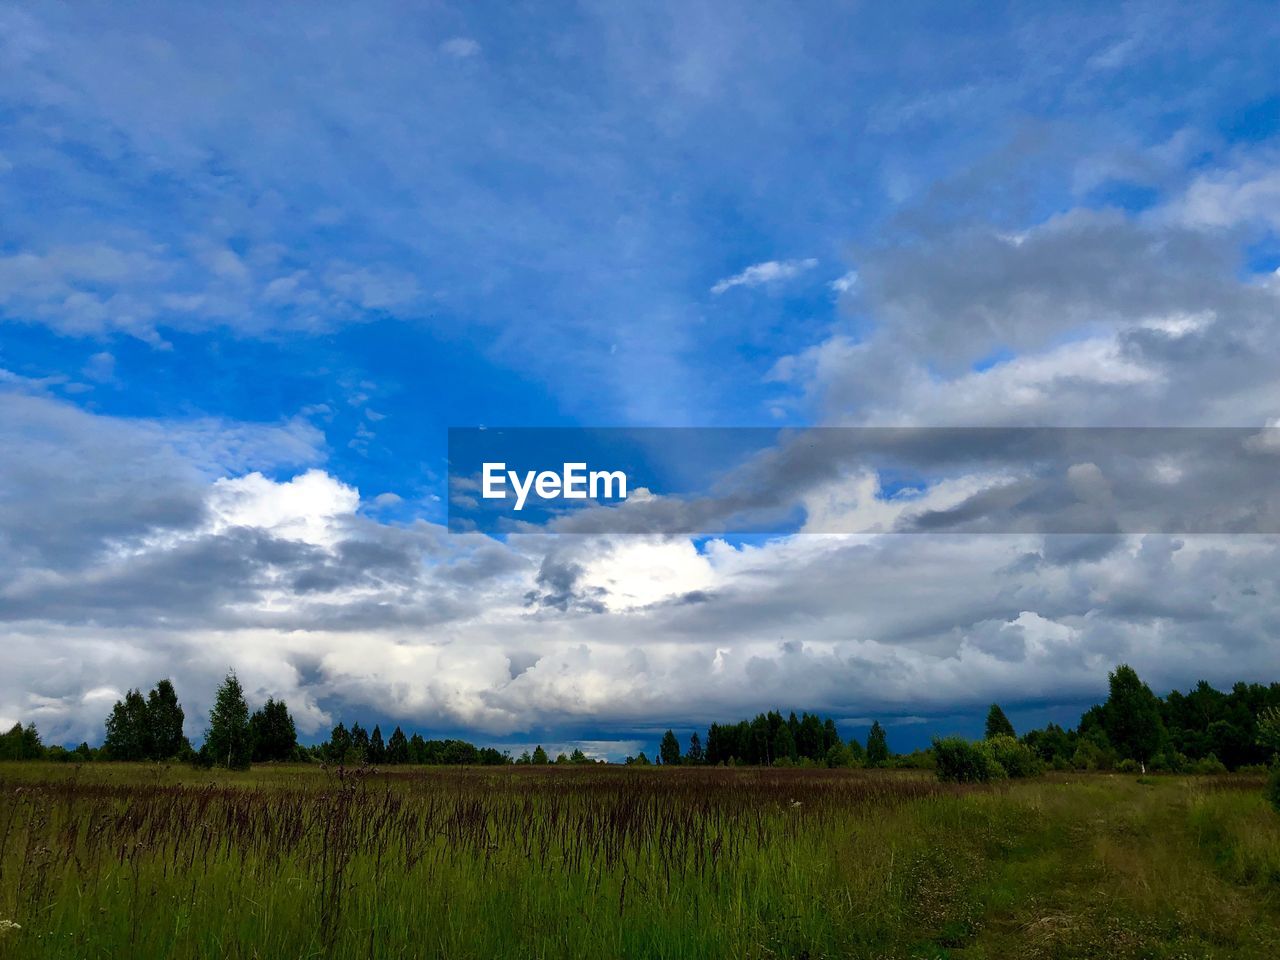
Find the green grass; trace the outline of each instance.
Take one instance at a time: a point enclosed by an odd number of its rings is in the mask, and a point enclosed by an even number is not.
[[[992,788],[942,786],[918,772],[589,768],[436,768],[339,778],[312,767],[273,767],[232,774],[150,765],[0,765],[0,917],[22,925],[0,936],[0,957],[539,957],[802,958],[837,957],[1273,957],[1280,951],[1280,819],[1262,802],[1260,781],[1237,778],[1146,778],[1074,774]]]

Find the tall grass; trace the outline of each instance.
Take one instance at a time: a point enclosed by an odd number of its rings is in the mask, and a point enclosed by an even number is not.
[[[480,768],[384,773],[291,769],[233,775],[138,767],[33,768],[0,767],[0,917],[22,925],[0,938],[2,957],[709,957],[941,956],[958,949],[981,951],[983,939],[1000,934],[999,917],[1024,911],[1056,878],[1018,865],[1075,854],[1073,832],[1093,816],[1140,831],[1155,814],[1184,823],[1186,841],[1151,836],[1168,858],[1191,858],[1203,867],[1201,883],[1229,883],[1253,893],[1267,890],[1267,873],[1219,865],[1227,837],[1244,837],[1262,807],[1246,792],[1165,784],[1153,792],[1122,778],[1079,778],[996,790],[939,784],[923,775],[873,771],[568,768]],[[1264,864],[1280,843],[1272,834],[1231,849]],[[1173,939],[1204,943],[1192,924]],[[1138,914],[1159,913],[1158,898],[1134,906]]]

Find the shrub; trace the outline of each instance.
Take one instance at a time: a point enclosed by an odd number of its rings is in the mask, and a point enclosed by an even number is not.
[[[959,737],[936,738],[933,742],[933,752],[938,779],[946,782],[967,783],[984,783],[1002,779],[1008,775],[1006,770],[995,758],[989,741],[972,742]]]
[[[1081,742],[1071,761],[1076,770],[1108,770],[1112,769],[1115,759],[1112,753],[1091,740],[1086,739]]]
[[[1192,771],[1197,774],[1222,774],[1227,772],[1226,766],[1217,758],[1215,754],[1211,753],[1209,755],[1195,763]]]
[[[1036,776],[1043,772],[1043,764],[1030,748],[1007,734],[999,734],[986,740],[985,743],[995,761],[1002,766],[1010,778],[1022,778]]]
[[[1273,809],[1280,814],[1280,758],[1273,762],[1270,775],[1267,784],[1265,794]]]
[[[1175,750],[1156,755],[1148,766],[1149,770],[1157,772],[1178,773],[1184,773],[1189,769],[1190,761],[1185,755]]]

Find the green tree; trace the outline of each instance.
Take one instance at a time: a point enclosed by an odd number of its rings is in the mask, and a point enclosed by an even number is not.
[[[386,763],[395,765],[407,763],[410,758],[409,743],[400,727],[397,725],[387,743],[386,752]]]
[[[681,761],[681,752],[679,742],[672,730],[668,729],[661,740],[659,753],[662,763],[668,765],[679,765]]]
[[[252,758],[255,762],[287,761],[294,757],[297,746],[296,726],[284,701],[269,698],[263,707],[253,713],[250,720],[253,747]]]
[[[369,733],[357,722],[351,726],[351,747],[348,758],[348,762],[361,763],[367,762],[370,744]]]
[[[1014,727],[998,704],[992,703],[989,709],[986,720],[984,739],[990,740],[998,736],[1016,737]]]
[[[1141,681],[1131,666],[1121,664],[1109,676],[1110,693],[1102,711],[1103,724],[1110,742],[1121,757],[1144,763],[1156,755],[1161,749],[1165,736],[1159,701],[1146,684]]]
[[[340,722],[332,730],[329,741],[322,748],[322,752],[329,763],[345,763],[352,751],[352,743],[350,734],[344,724]]]
[[[45,758],[46,752],[36,726],[29,722],[25,727],[20,723],[16,723],[7,733],[0,736],[0,760],[32,760]],[[53,747],[50,751],[60,748]]]
[[[385,762],[385,745],[379,724],[375,726],[369,740],[368,758],[369,762],[375,764],[380,764]]]
[[[579,748],[575,748],[572,752],[569,758],[570,762],[574,764],[585,764],[591,762],[585,753]]]
[[[1280,753],[1280,706],[1271,706],[1262,710],[1259,714],[1256,721],[1257,735],[1256,740],[1266,753],[1273,756]]]
[[[871,767],[884,767],[889,761],[889,752],[886,733],[878,721],[873,721],[868,736],[866,750],[866,766]]]
[[[243,694],[243,689],[234,671],[229,671],[217,692],[213,708],[210,714],[210,725],[205,740],[208,756],[212,763],[234,769],[245,769],[249,767],[252,755],[252,740],[249,722],[249,710]]]
[[[795,735],[795,744],[796,752],[799,756],[812,760],[820,760],[825,758],[826,749],[825,738],[822,722],[818,716],[805,713],[801,719],[799,729]]]
[[[784,723],[779,726],[772,745],[772,755],[774,763],[787,762],[794,762],[797,758],[797,748],[790,727]]]
[[[146,760],[153,756],[153,745],[150,720],[146,701],[138,689],[127,691],[124,700],[116,702],[106,722],[104,749],[110,759],[128,761]]]
[[[542,746],[538,745],[532,754],[531,763],[537,765],[544,765],[549,763],[548,755]]]
[[[690,764],[702,764],[705,760],[705,755],[701,739],[698,733],[694,731],[691,735],[688,749],[685,756],[686,762]]]
[[[173,758],[182,753],[189,745],[183,731],[185,713],[178,700],[174,686],[169,679],[161,679],[149,693],[147,704],[148,721],[150,730],[151,756],[158,760]]]

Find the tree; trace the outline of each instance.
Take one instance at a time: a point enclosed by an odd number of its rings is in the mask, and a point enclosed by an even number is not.
[[[824,732],[821,719],[815,715],[804,713],[801,718],[798,732],[795,735],[795,749],[798,756],[813,760],[825,759],[826,748]]]
[[[774,764],[784,761],[790,763],[797,759],[797,748],[790,727],[785,723],[780,725],[774,738],[771,750]]]
[[[249,710],[243,694],[243,689],[234,671],[229,671],[216,693],[214,706],[210,714],[210,726],[205,738],[205,746],[212,763],[234,769],[245,769],[249,767],[252,754],[252,739],[249,722]]]
[[[686,762],[690,764],[701,764],[705,761],[705,756],[701,740],[697,732],[693,732],[690,737],[689,746],[685,756]]]
[[[252,758],[255,762],[287,761],[293,758],[297,747],[296,727],[285,702],[269,698],[264,706],[255,712],[250,719],[250,725],[253,745]]]
[[[368,733],[357,721],[351,728],[351,748],[348,762],[363,763],[368,760],[370,741]]]
[[[1259,714],[1256,723],[1257,734],[1256,741],[1270,756],[1280,753],[1280,706],[1271,706],[1263,709]]]
[[[878,721],[874,721],[868,735],[866,750],[866,763],[868,767],[881,767],[887,765],[889,758],[889,752],[887,744],[887,738],[884,730]]]
[[[409,743],[400,727],[397,725],[387,743],[386,752],[386,763],[391,764],[403,764],[410,761]]]
[[[538,745],[533,753],[531,763],[537,765],[545,765],[549,763],[548,755],[542,746]]]
[[[1131,666],[1121,664],[1109,676],[1110,694],[1102,710],[1102,721],[1111,744],[1122,757],[1145,763],[1161,750],[1165,735],[1159,701],[1146,684],[1141,681]]]
[[[585,764],[591,762],[585,753],[579,748],[575,748],[570,755],[569,760],[571,764]]]
[[[369,741],[368,757],[369,763],[378,764],[385,762],[385,746],[382,734],[379,725],[375,725]]]
[[[20,723],[16,723],[7,733],[0,736],[0,760],[28,760],[41,759],[46,756],[46,750],[42,744],[40,736],[34,723],[28,723],[25,727]],[[50,751],[61,749],[53,746]]]
[[[661,740],[659,752],[662,764],[677,765],[681,763],[681,752],[679,742],[672,730],[668,729]]]
[[[159,760],[178,756],[189,745],[183,731],[185,714],[178,700],[174,686],[169,679],[161,679],[148,695],[147,710],[152,758]]]
[[[986,718],[985,735],[984,739],[989,740],[1002,735],[1012,737],[1016,737],[1015,729],[999,705],[993,702],[990,707]]]
[[[146,760],[153,756],[153,745],[147,705],[139,690],[135,689],[127,692],[123,701],[117,701],[106,721],[104,748],[110,759],[128,761]]]
[[[329,741],[322,748],[325,758],[332,763],[345,763],[352,750],[351,736],[344,724],[340,722],[333,728]]]

